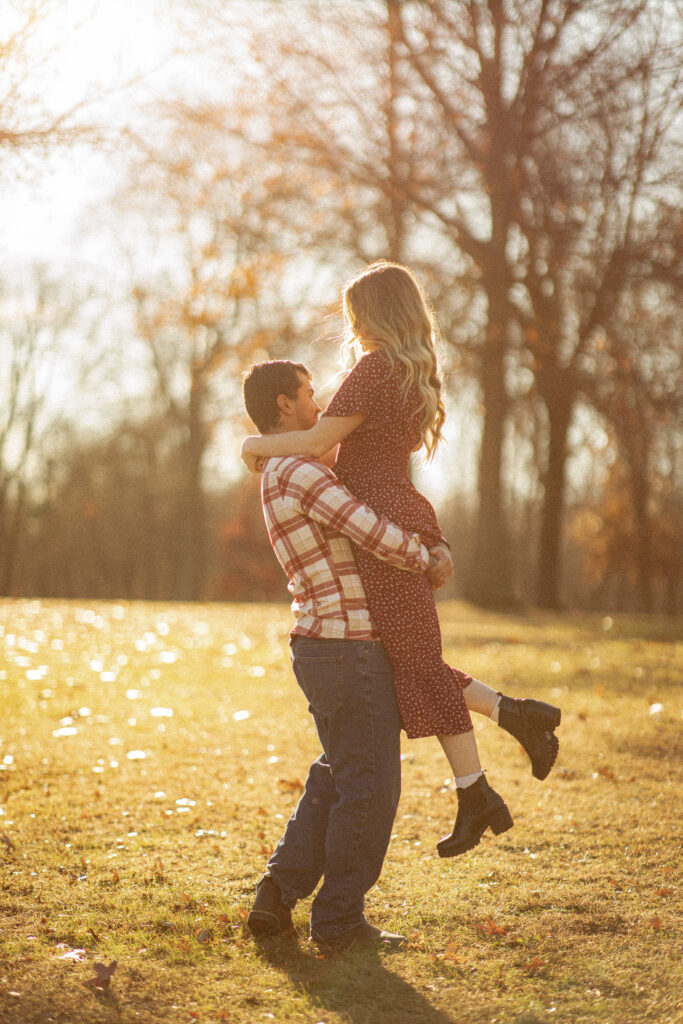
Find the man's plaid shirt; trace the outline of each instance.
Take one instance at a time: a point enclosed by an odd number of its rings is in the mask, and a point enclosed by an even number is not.
[[[289,580],[288,588],[293,596],[292,611],[296,620],[292,635],[349,640],[378,639],[377,633],[371,619],[365,595],[353,555],[350,540],[397,567],[414,572],[424,572],[429,562],[429,553],[417,534],[409,534],[356,500],[330,470],[317,461],[306,457],[267,458],[263,469],[261,492],[264,516],[273,549]]]

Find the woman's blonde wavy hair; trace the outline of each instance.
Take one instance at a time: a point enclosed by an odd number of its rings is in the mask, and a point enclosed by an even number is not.
[[[431,306],[409,268],[385,261],[378,261],[368,266],[345,287],[342,294],[342,307],[348,331],[341,348],[345,352],[352,350],[356,341],[363,339],[382,349],[405,366],[407,372],[404,386],[406,391],[415,383],[422,399],[423,413],[420,425],[421,443],[425,447],[428,461],[432,458],[442,434],[445,412],[441,394],[441,382],[437,368],[436,343],[438,339],[438,326]]]

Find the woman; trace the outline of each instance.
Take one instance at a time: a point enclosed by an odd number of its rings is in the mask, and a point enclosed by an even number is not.
[[[320,457],[339,444],[335,473],[357,498],[407,530],[420,533],[429,548],[444,543],[432,506],[413,486],[408,475],[410,453],[424,446],[430,458],[440,440],[445,416],[435,354],[436,321],[412,273],[406,267],[382,261],[365,268],[343,291],[343,309],[347,332],[344,348],[360,344],[363,354],[339,388],[323,416],[311,430],[246,438],[242,454],[248,464],[258,457],[300,454]],[[458,813],[453,831],[436,845],[441,856],[456,856],[475,846],[489,826],[496,835],[512,827],[512,817],[502,798],[488,784],[480,766],[469,710],[487,714],[516,737],[530,754],[534,776],[544,779],[556,759],[558,743],[553,731],[560,724],[560,710],[538,701],[512,701],[442,660],[440,628],[432,591],[426,576],[402,572],[358,549],[354,552],[373,619],[394,669],[394,681],[403,724],[409,739],[436,734],[453,769],[458,797]]]

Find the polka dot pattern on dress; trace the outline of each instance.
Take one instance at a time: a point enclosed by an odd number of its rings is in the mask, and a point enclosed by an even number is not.
[[[338,477],[358,499],[410,532],[418,532],[429,548],[439,542],[441,534],[433,507],[408,479],[410,453],[420,445],[420,403],[417,388],[404,389],[405,369],[380,349],[363,356],[341,384],[324,415],[348,416],[362,411],[367,419],[341,443],[335,468]],[[404,728],[409,738],[470,732],[472,725],[462,690],[471,682],[471,676],[443,662],[440,626],[433,593],[425,575],[398,570],[354,545],[354,552],[373,619],[394,670],[394,683]]]

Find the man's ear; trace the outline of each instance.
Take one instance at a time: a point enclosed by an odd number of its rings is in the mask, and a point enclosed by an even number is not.
[[[291,410],[291,400],[286,394],[282,393],[277,396],[276,401],[277,406],[281,414],[287,415]]]

